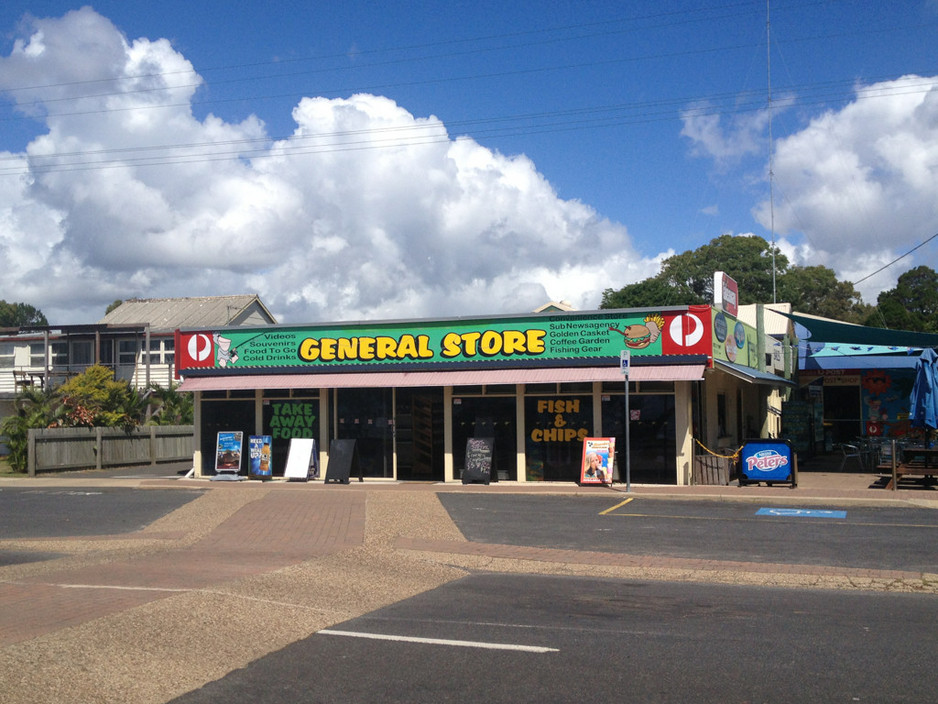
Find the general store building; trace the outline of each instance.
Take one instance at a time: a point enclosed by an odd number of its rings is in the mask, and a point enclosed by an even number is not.
[[[293,438],[314,438],[323,473],[327,471],[333,440],[355,440],[361,476],[368,480],[461,481],[469,438],[493,438],[493,479],[504,481],[574,481],[578,476],[584,437],[617,437],[619,480],[625,458],[626,382],[622,369],[623,350],[629,361],[628,389],[629,457],[633,483],[688,484],[695,481],[695,458],[705,446],[712,451],[735,451],[747,436],[778,437],[781,399],[790,384],[791,364],[775,362],[774,341],[759,322],[754,326],[711,305],[647,309],[571,311],[550,305],[542,313],[512,316],[177,330],[174,348],[183,390],[194,392],[196,427],[194,466],[198,476],[214,474],[218,434],[271,435],[273,476],[282,475]]]

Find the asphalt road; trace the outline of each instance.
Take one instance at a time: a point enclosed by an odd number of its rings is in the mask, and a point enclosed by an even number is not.
[[[198,490],[163,490],[110,487],[66,488],[52,486],[48,488],[25,488],[5,487],[0,490],[0,538],[9,539],[103,535],[125,533],[141,529],[199,496],[202,492]]]
[[[472,575],[432,591],[327,629],[173,701],[177,704],[323,702],[555,702],[598,701],[687,703],[770,702],[932,702],[938,687],[936,623],[938,600],[928,595],[793,590],[544,576]]]
[[[792,508],[766,504],[710,501],[673,501],[637,498],[624,504],[621,497],[580,497],[439,493],[440,500],[468,540],[475,542],[720,560],[859,567],[928,572],[938,572],[938,512],[928,509],[836,505]]]

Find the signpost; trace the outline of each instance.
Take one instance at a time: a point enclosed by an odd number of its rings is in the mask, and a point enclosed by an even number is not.
[[[625,431],[625,458],[626,480],[626,492],[630,492],[631,488],[630,475],[630,419],[629,396],[629,375],[631,351],[626,349],[620,351],[620,368],[624,377],[624,407],[625,413],[624,417]]]

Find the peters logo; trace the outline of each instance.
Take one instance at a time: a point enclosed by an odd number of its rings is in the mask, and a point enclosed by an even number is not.
[[[780,454],[774,450],[762,450],[747,458],[746,461],[748,475],[753,470],[768,472],[772,471],[789,463],[788,458]]]
[[[179,351],[181,369],[213,367],[215,362],[214,347],[212,336],[206,332],[181,336],[181,347]]]
[[[710,310],[709,306],[690,306],[687,313],[676,315],[665,315],[666,324],[662,338],[662,350],[664,354],[701,354],[710,355],[712,351],[712,327]]]

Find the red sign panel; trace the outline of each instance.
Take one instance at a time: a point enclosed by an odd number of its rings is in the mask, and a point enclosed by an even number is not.
[[[182,334],[177,332],[176,353],[178,360],[176,367],[181,370],[196,368],[210,368],[215,366],[215,353],[212,333],[192,333]]]
[[[662,332],[662,351],[664,355],[684,354],[702,354],[710,356],[713,351],[711,310],[710,306],[689,306],[686,313],[665,315],[665,326]]]

